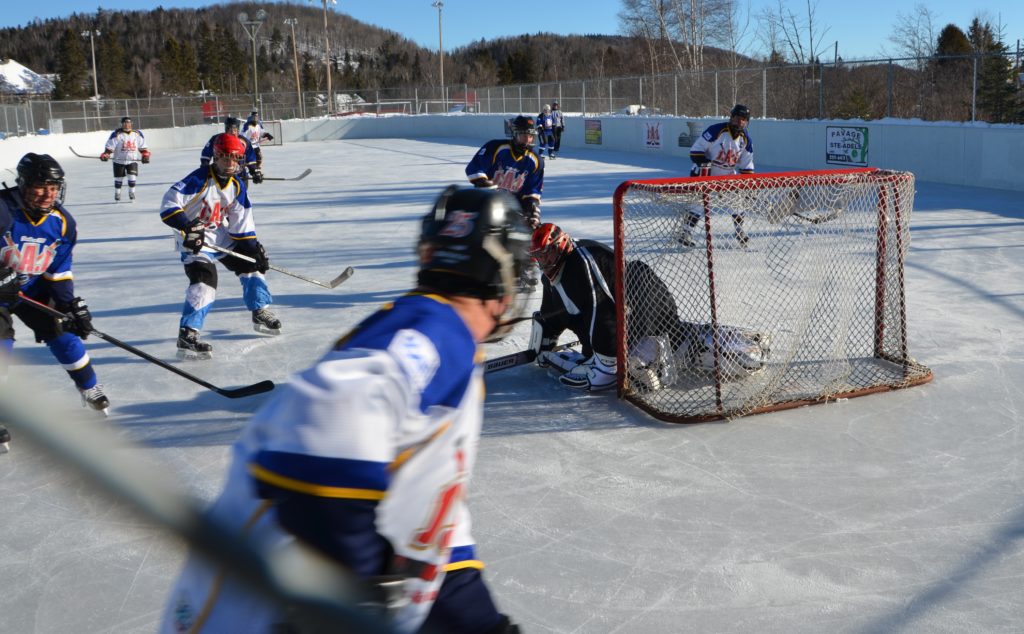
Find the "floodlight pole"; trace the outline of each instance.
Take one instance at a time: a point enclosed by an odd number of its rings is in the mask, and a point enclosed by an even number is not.
[[[442,105],[444,111],[448,111],[444,78],[444,58],[442,28],[442,12],[444,5],[443,0],[435,0],[431,5],[438,10],[439,53],[440,67],[440,82]]]
[[[266,18],[267,14],[263,9],[259,9],[252,20],[249,19],[248,15],[244,12],[238,14],[238,19],[241,24],[250,38],[252,45],[253,87],[253,109],[259,109],[258,100],[257,55],[256,47],[257,43],[256,37],[259,30]]]
[[[102,34],[99,30],[91,29],[81,32],[82,37],[88,37],[90,42],[93,73],[93,77],[95,104],[94,103],[97,113],[97,125],[99,129],[101,124],[100,117],[100,113],[97,72],[96,57],[95,51],[94,36],[98,37]]]
[[[328,31],[328,22],[327,5],[329,1],[333,4],[337,5],[337,0],[324,0],[320,0],[323,7],[324,29],[325,55],[326,77],[328,101],[327,114],[329,117],[334,106],[331,73],[332,75],[332,69],[329,40]]]

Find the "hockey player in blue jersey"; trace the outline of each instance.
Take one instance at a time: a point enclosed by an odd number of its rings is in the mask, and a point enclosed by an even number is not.
[[[557,119],[550,105],[544,105],[542,111],[537,118],[537,128],[539,136],[539,151],[542,156],[547,152],[547,158],[555,158],[555,129],[557,125]]]
[[[470,182],[477,187],[502,189],[511,192],[520,202],[524,216],[531,230],[540,224],[540,207],[543,188],[544,170],[543,158],[532,149],[537,126],[535,118],[521,115],[510,122],[511,139],[496,139],[489,141],[481,147],[466,167],[465,172]]]
[[[6,357],[12,352],[15,334],[13,316],[17,317],[32,330],[37,342],[45,343],[72,379],[82,396],[83,405],[105,412],[109,406],[109,401],[100,384],[82,341],[92,331],[91,314],[84,300],[75,295],[72,267],[72,255],[77,239],[77,224],[63,205],[65,186],[64,171],[56,160],[45,154],[27,153],[17,164],[17,187],[0,190],[0,326],[0,363],[6,372]],[[18,291],[28,297],[69,315],[68,319],[59,321],[24,302],[18,303]]]
[[[190,284],[186,292],[177,341],[178,357],[185,359],[207,359],[212,357],[212,345],[199,339],[199,334],[216,297],[218,261],[237,275],[242,286],[245,305],[252,313],[252,322],[256,331],[271,334],[280,334],[281,322],[267,307],[273,302],[263,274],[269,269],[269,259],[264,248],[257,238],[254,219],[245,184],[235,176],[245,161],[246,145],[240,137],[224,132],[212,142],[213,158],[209,166],[199,168],[172,186],[164,196],[160,214],[161,220],[175,230],[176,244]],[[254,263],[211,249],[207,245],[230,249],[254,259]]]
[[[263,175],[261,170],[258,166],[258,157],[252,145],[246,137],[240,134],[241,121],[233,117],[226,117],[223,131],[238,137],[246,144],[245,159],[242,167],[236,175],[240,179],[248,183],[250,175],[254,184],[259,184],[263,182]],[[213,156],[213,143],[220,134],[219,133],[212,136],[204,146],[201,152],[200,162],[201,166],[208,166]]]
[[[716,176],[732,174],[754,174],[753,145],[747,129],[750,117],[750,109],[742,104],[736,104],[731,111],[729,121],[710,125],[691,147],[690,158],[693,163],[690,176]],[[686,220],[686,228],[679,239],[682,244],[689,247],[696,244],[692,236],[692,230],[701,216],[702,210],[693,209],[688,212]],[[733,214],[734,227],[737,240],[741,246],[746,246],[749,240],[743,228],[743,216],[738,212]]]
[[[422,220],[419,248],[418,288],[381,308],[344,336],[316,364],[292,377],[251,419],[234,446],[225,487],[209,513],[267,548],[279,549],[298,539],[317,549],[372,585],[381,575],[399,579],[399,599],[391,604],[394,631],[457,634],[515,634],[520,629],[498,610],[483,579],[470,529],[467,490],[477,454],[483,411],[482,342],[500,336],[517,309],[522,270],[527,264],[530,235],[514,198],[505,192],[449,187]],[[160,632],[204,631],[265,633],[290,631],[286,613],[239,582],[192,555],[168,598]]]

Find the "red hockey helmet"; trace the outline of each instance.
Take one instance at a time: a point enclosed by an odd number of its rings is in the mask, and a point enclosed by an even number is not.
[[[217,136],[213,144],[213,156],[215,169],[220,176],[230,176],[238,172],[240,167],[245,162],[246,146],[244,141],[239,137],[229,133],[222,133]]]
[[[530,254],[536,261],[545,274],[550,279],[554,279],[560,270],[566,256],[574,250],[574,244],[569,235],[556,225],[549,223],[544,223],[535,229],[533,233]]]

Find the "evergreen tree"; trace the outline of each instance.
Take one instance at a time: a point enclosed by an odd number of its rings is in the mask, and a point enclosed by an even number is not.
[[[1009,123],[1016,119],[1016,97],[1014,83],[1015,76],[1008,47],[1000,41],[991,25],[975,17],[969,29],[969,39],[976,52],[984,56],[979,60],[977,97],[977,105],[980,119],[996,123]]]
[[[100,93],[108,97],[123,97],[129,94],[130,87],[125,52],[119,41],[119,36],[112,30],[107,29],[97,41],[97,70]]]
[[[82,47],[82,41],[78,33],[69,28],[64,30],[64,32],[60,40],[57,61],[57,76],[53,95],[54,99],[81,99],[89,96],[92,92],[87,88],[88,80],[88,69],[85,56]]]

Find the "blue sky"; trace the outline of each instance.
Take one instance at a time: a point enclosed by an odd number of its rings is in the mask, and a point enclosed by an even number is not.
[[[621,0],[553,0],[535,3],[509,3],[474,0],[443,0],[443,36],[446,51],[478,40],[543,31],[565,34],[617,34],[619,28],[617,15],[621,8]],[[823,38],[831,54],[834,42],[839,41],[839,55],[849,60],[880,56],[884,50],[895,51],[889,39],[898,14],[911,15],[920,1],[886,0],[863,0],[856,2],[817,0],[817,20],[827,31]],[[361,21],[395,31],[427,47],[436,48],[438,44],[438,15],[430,0],[339,0],[330,9],[348,14]],[[936,19],[936,32],[950,21],[965,29],[979,10],[993,23],[1000,21],[1004,24],[1005,42],[1012,49],[1016,49],[1018,39],[1024,39],[1024,3],[1004,1],[990,2],[983,9],[962,0],[929,0],[928,5]],[[135,0],[109,0],[84,4],[77,0],[48,0],[41,5],[26,3],[7,3],[0,15],[0,27],[24,25],[33,19],[67,16],[74,12],[94,11],[96,7],[118,10],[135,10],[145,5]],[[206,0],[166,0],[148,6],[193,7],[217,4]],[[778,0],[748,0],[755,15],[765,6],[777,7]],[[782,0],[791,11],[798,13],[806,7],[804,0]]]

